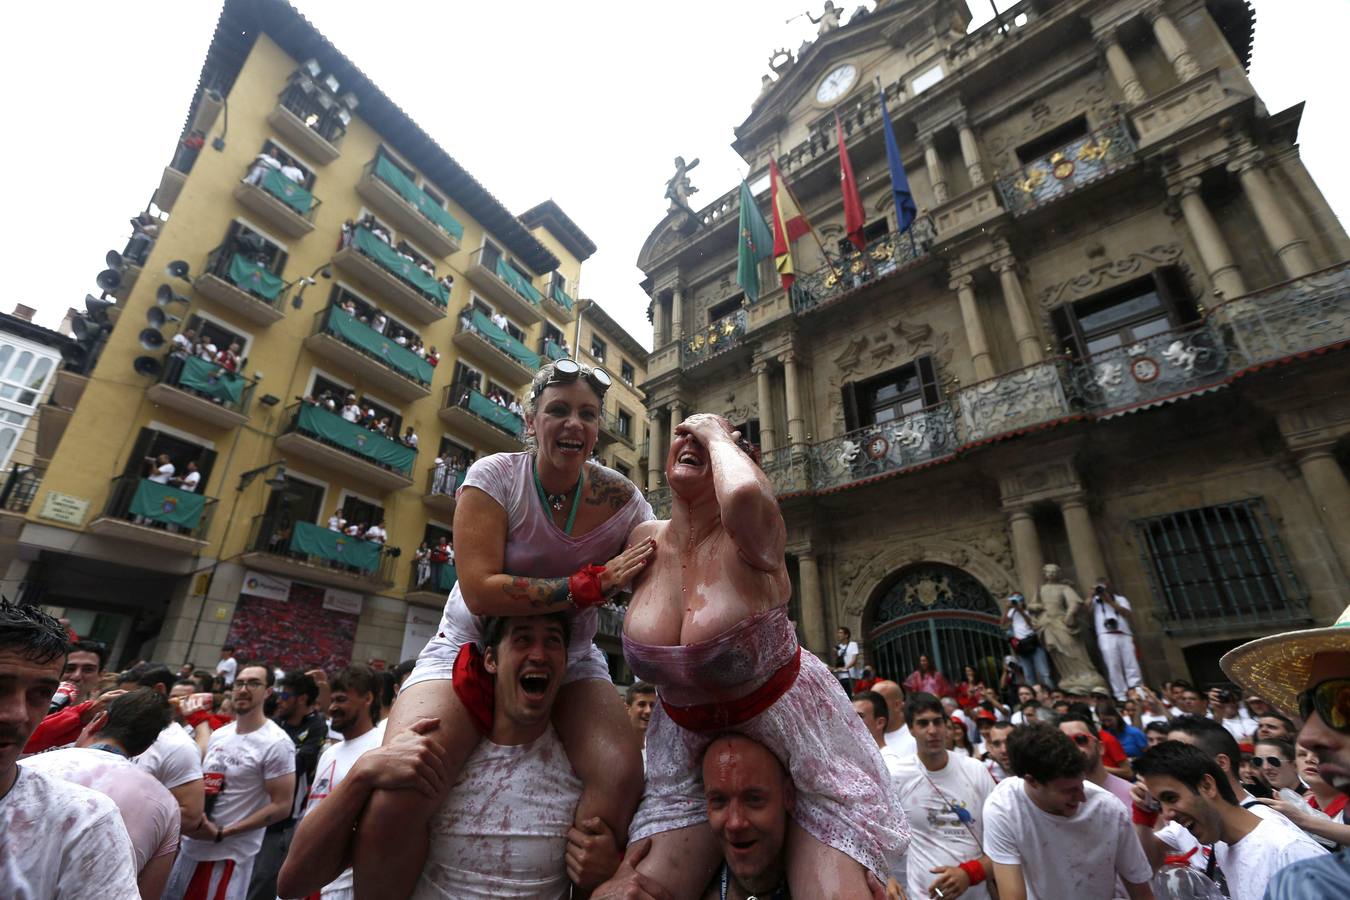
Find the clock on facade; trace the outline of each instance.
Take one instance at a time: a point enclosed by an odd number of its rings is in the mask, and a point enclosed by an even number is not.
[[[857,75],[857,68],[851,64],[844,64],[837,67],[825,76],[819,85],[816,94],[817,101],[821,103],[829,103],[843,96],[853,84]]]

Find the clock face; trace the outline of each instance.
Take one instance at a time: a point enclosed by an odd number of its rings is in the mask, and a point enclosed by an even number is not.
[[[853,64],[843,64],[831,71],[821,82],[817,90],[816,97],[817,101],[823,103],[829,103],[844,95],[856,80],[857,70]]]

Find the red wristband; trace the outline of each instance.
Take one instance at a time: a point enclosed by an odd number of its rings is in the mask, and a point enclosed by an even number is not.
[[[1142,809],[1138,804],[1132,804],[1132,820],[1134,824],[1141,825],[1148,827],[1154,827],[1159,816],[1159,811]]]
[[[585,609],[603,604],[605,600],[600,584],[600,575],[607,571],[603,565],[589,565],[574,573],[569,579],[569,596],[575,608],[580,609]]]
[[[986,879],[986,874],[983,866],[979,860],[969,860],[959,864],[959,868],[965,872],[969,877],[972,886],[982,883]]]
[[[198,725],[204,722],[209,722],[211,715],[210,711],[206,710],[199,710],[187,715],[185,719],[188,725],[194,728]]]

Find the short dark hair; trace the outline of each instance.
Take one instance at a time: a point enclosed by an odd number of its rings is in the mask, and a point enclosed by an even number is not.
[[[214,687],[215,677],[209,672],[199,670],[194,672],[189,682],[193,684],[198,693],[210,693],[214,691]]]
[[[1057,728],[1046,724],[1035,723],[1018,727],[1008,737],[1008,750],[1011,767],[1016,775],[1025,778],[1029,777],[1042,784],[1061,778],[1082,777],[1086,771],[1086,759],[1071,739]]]
[[[317,701],[319,694],[319,687],[313,677],[300,670],[293,670],[285,673],[279,682],[279,686],[290,690],[298,695],[303,695],[309,704],[313,704]]]
[[[1168,734],[1170,730],[1170,725],[1168,720],[1153,720],[1145,724],[1143,729],[1146,734],[1150,732],[1158,733],[1164,735]]]
[[[353,693],[367,693],[371,695],[371,718],[373,723],[378,721],[382,705],[382,680],[369,665],[354,662],[339,672],[332,682],[330,688],[331,694],[339,691]]]
[[[132,672],[136,672],[136,680],[139,685],[152,688],[162,684],[166,693],[177,680],[175,675],[167,666],[160,664],[147,664],[143,667],[139,666],[133,668]]]
[[[391,670],[396,684],[406,679],[412,672],[416,665],[416,658],[401,661]]]
[[[846,626],[840,625],[837,629],[838,631],[842,631],[847,637],[851,638],[851,629]]]
[[[1213,759],[1222,754],[1227,757],[1230,763],[1232,773],[1235,777],[1241,761],[1241,753],[1238,743],[1231,733],[1220,724],[1212,719],[1193,715],[1182,715],[1168,721],[1168,732],[1180,732],[1192,737],[1200,748]]]
[[[948,713],[938,697],[929,693],[917,692],[908,696],[905,703],[905,712],[906,722],[913,722],[920,713],[936,712],[941,715],[944,719],[948,718]]]
[[[626,705],[630,705],[634,702],[638,695],[645,694],[655,694],[656,690],[654,684],[639,680],[627,687],[625,694],[625,701]]]
[[[996,729],[1002,729],[1015,730],[1018,726],[1007,720],[997,720],[990,724],[990,732]]]
[[[172,709],[166,698],[151,688],[140,687],[114,699],[108,706],[107,720],[99,734],[104,738],[117,741],[129,756],[134,757],[145,752],[172,720]]]
[[[72,652],[86,652],[95,654],[98,659],[98,668],[101,673],[106,667],[108,651],[105,643],[86,639],[71,642],[67,651],[67,655]]]
[[[45,664],[67,655],[69,644],[68,634],[56,619],[35,606],[11,603],[0,597],[0,649],[16,651],[25,658],[34,662]]]
[[[851,699],[855,702],[865,702],[871,704],[874,717],[880,719],[889,719],[888,705],[884,697],[871,689],[854,693]]]
[[[1300,730],[1291,719],[1284,715],[1272,709],[1271,710],[1255,717],[1259,720],[1261,718],[1274,718],[1281,722],[1285,728],[1289,733],[1297,735]]]
[[[1284,758],[1291,760],[1296,759],[1296,752],[1294,743],[1285,739],[1279,738],[1265,738],[1254,740],[1254,746],[1264,744],[1264,745],[1276,747]]]
[[[265,679],[267,687],[274,687],[276,680],[275,672],[269,664],[259,660],[249,660],[240,662],[236,670],[236,678],[241,675],[246,668],[257,667],[263,668],[266,673]]]
[[[1238,805],[1237,797],[1226,775],[1214,758],[1198,747],[1178,741],[1165,741],[1146,750],[1133,760],[1133,769],[1138,776],[1160,775],[1173,777],[1197,793],[1205,775],[1213,779],[1223,800],[1232,805]]]
[[[508,631],[510,622],[517,617],[494,616],[485,618],[482,628],[482,647],[485,653],[488,648],[496,648]],[[570,643],[571,631],[571,619],[567,612],[561,611],[542,616],[560,624],[563,630],[564,644]]]
[[[1063,724],[1067,722],[1077,722],[1085,725],[1094,737],[1099,737],[1099,731],[1097,726],[1091,716],[1075,709],[1071,706],[1070,710],[1059,717],[1058,724]]]
[[[1178,679],[1171,682],[1171,687],[1179,688],[1183,690],[1194,690],[1193,684],[1183,679]]]

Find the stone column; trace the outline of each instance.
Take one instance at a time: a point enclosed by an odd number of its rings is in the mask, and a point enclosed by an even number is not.
[[[664,309],[664,301],[663,296],[659,291],[653,299],[652,315],[653,335],[653,350],[658,350],[665,345]]]
[[[670,433],[667,439],[673,441],[675,427],[684,421],[685,416],[683,406],[679,401],[675,401],[670,404]]]
[[[1162,9],[1162,3],[1158,2],[1151,6],[1146,13],[1152,25],[1155,36],[1166,57],[1172,65],[1179,80],[1185,82],[1200,74],[1200,68],[1191,55],[1187,43],[1175,25]]]
[[[998,276],[1012,328],[1018,346],[1020,358],[1023,366],[1027,366],[1043,361],[1043,353],[1016,269],[1016,259],[1009,257],[994,263],[990,268]]]
[[[1343,573],[1350,574],[1350,482],[1332,453],[1330,444],[1296,451],[1296,460],[1304,482],[1319,516],[1326,534],[1333,546],[1341,564]]]
[[[958,124],[958,134],[964,163],[967,168],[972,186],[983,185],[986,179],[983,166],[982,157],[977,139],[968,122],[963,119]]]
[[[973,289],[973,275],[966,274],[955,278],[949,284],[950,289],[957,292],[966,335],[972,358],[976,381],[982,381],[991,377],[995,374],[983,324],[979,314]]]
[[[679,341],[683,338],[683,300],[681,288],[677,287],[672,291],[671,333],[670,340]]]
[[[1070,546],[1070,551],[1079,582],[1080,593],[1086,595],[1097,578],[1107,576],[1105,562],[1095,528],[1083,494],[1076,494],[1059,501]]]
[[[1007,511],[1019,588],[1027,598],[1035,597],[1039,587],[1044,560],[1036,526],[1029,507],[1023,506],[1014,506]]]
[[[1299,236],[1288,218],[1263,166],[1264,154],[1257,150],[1242,155],[1227,167],[1229,172],[1236,173],[1246,196],[1254,209],[1258,222],[1269,245],[1279,260],[1289,278],[1298,278],[1308,274],[1316,269],[1306,241]]]
[[[935,205],[940,205],[947,202],[949,198],[948,188],[941,158],[936,148],[933,136],[930,135],[923,139],[925,163],[933,190],[934,194]]]
[[[767,361],[762,361],[754,364],[752,370],[756,377],[757,397],[759,412],[759,422],[761,450],[766,453],[776,448],[776,431],[774,426],[770,376]]]
[[[1119,42],[1113,29],[1096,33],[1094,37],[1103,51],[1108,68],[1123,94],[1127,103],[1132,106],[1137,105],[1147,100],[1148,96],[1128,55]]]
[[[1217,224],[1200,194],[1201,180],[1197,177],[1191,177],[1172,187],[1169,192],[1177,198],[1188,229],[1193,238],[1214,288],[1228,300],[1246,293],[1245,283]]]
[[[800,399],[797,368],[794,351],[789,351],[778,357],[784,368],[784,376],[787,412],[787,432],[789,445],[795,449],[804,445],[804,423]]]
[[[662,410],[650,410],[648,431],[649,437],[649,448],[647,482],[647,491],[655,491],[661,487],[661,480],[664,469],[665,455],[663,449]]]
[[[823,600],[821,593],[817,561],[813,552],[808,551],[798,554],[801,625],[807,649],[824,658],[829,648],[825,627]]]

